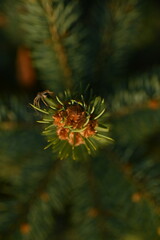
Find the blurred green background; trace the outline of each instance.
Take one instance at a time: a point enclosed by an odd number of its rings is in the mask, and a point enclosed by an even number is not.
[[[158,240],[160,236],[160,113],[160,6],[159,0],[98,1],[73,0],[52,1],[52,8],[58,16],[55,22],[59,35],[58,41],[53,39],[48,30],[50,25],[46,25],[49,13],[44,11],[44,1],[32,0],[25,1],[17,0],[1,0],[0,5],[0,77],[1,81],[0,96],[0,239],[5,240],[86,240]],[[49,46],[52,41],[54,46],[59,42],[66,51],[67,58],[73,74],[74,83],[84,85],[90,84],[95,94],[101,95],[105,98],[110,116],[108,120],[111,124],[111,135],[115,140],[115,144],[105,148],[87,162],[83,161],[75,162],[70,159],[66,161],[59,161],[50,149],[43,151],[46,141],[41,134],[41,127],[36,123],[37,115],[29,106],[38,92],[48,89],[59,92],[66,88],[66,78],[55,55],[59,52]],[[51,22],[51,27],[55,25]]]

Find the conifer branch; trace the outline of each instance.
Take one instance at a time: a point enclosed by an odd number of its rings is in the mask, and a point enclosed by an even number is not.
[[[125,66],[127,57],[126,53],[131,46],[133,40],[133,36],[132,32],[135,32],[135,27],[137,23],[138,13],[137,8],[137,1],[128,0],[124,2],[122,1],[104,1],[103,4],[99,1],[95,1],[95,9],[93,9],[94,13],[94,22],[97,22],[97,28],[99,31],[98,37],[101,36],[98,40],[97,38],[99,48],[95,55],[95,61],[93,69],[94,69],[94,77],[95,81],[100,80],[106,82],[110,82],[114,79],[111,78]],[[95,16],[98,16],[97,20]],[[99,14],[96,13],[99,12]]]
[[[54,12],[51,1],[49,0],[40,0],[41,3],[46,13],[46,16],[48,21],[50,34],[51,34],[51,39],[53,44],[53,48],[55,52],[60,65],[62,72],[63,70],[64,80],[64,86],[69,89],[72,88],[73,81],[72,78],[72,71],[69,65],[68,59],[65,47],[63,45],[61,36],[60,36],[56,27]]]
[[[125,177],[137,190],[140,194],[140,198],[144,198],[152,207],[155,213],[158,215],[160,214],[160,209],[159,204],[155,198],[146,188],[145,183],[145,181],[139,181],[135,176],[132,171],[132,170],[134,167],[131,163],[121,164],[121,162],[120,158],[117,153],[109,151],[107,153],[110,157],[117,167],[122,173]]]
[[[93,163],[89,162],[86,164],[87,174],[88,184],[91,195],[93,199],[94,206],[93,213],[91,213],[91,215],[93,214],[93,217],[96,217],[96,221],[98,229],[99,229],[100,235],[102,240],[105,240],[107,236],[106,220],[103,219],[112,215],[112,214],[109,210],[104,212],[104,211],[101,207],[101,198],[96,181],[96,179],[95,179],[92,167],[91,167]]]
[[[39,182],[37,189],[35,189],[32,195],[26,203],[19,205],[18,203],[17,208],[18,216],[17,218],[9,228],[8,226],[7,232],[4,232],[2,238],[3,239],[9,238],[9,240],[11,236],[13,236],[14,231],[18,230],[19,229],[21,224],[25,222],[26,222],[28,213],[33,205],[38,199],[45,190],[50,181],[55,175],[60,168],[63,162],[58,159],[54,162],[53,166],[50,167],[44,176]]]
[[[133,113],[137,111],[146,110],[144,109],[156,110],[160,109],[160,98],[158,97],[156,98],[154,98],[147,101],[145,101],[141,103],[129,106],[123,107],[122,107],[118,110],[117,111],[113,111],[110,115],[110,118],[115,119],[113,118],[117,118],[128,115],[129,114]]]

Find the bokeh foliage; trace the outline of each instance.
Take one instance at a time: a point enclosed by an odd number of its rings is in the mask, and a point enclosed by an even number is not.
[[[118,240],[158,240],[160,235],[160,181],[159,174],[160,170],[159,151],[160,88],[159,53],[158,47],[159,39],[158,0],[153,2],[136,0],[97,1],[47,0],[8,0],[3,2],[3,10],[7,19],[7,24],[1,28],[1,35],[2,49],[10,47],[11,57],[7,51],[1,56],[6,56],[6,65],[0,61],[1,67],[2,84],[0,100],[0,228],[0,240],[30,240],[34,239],[43,240],[77,240],[86,239],[99,240],[103,239]],[[46,144],[45,139],[40,135],[41,129],[35,122],[37,114],[32,111],[29,104],[33,99],[34,94],[40,90],[48,89],[58,92],[68,87],[72,90],[74,85],[87,86],[88,82],[95,93],[105,97],[110,117],[111,131],[116,143],[99,151],[98,155],[87,160],[74,161],[70,159],[61,162],[51,150],[43,150]],[[32,89],[25,89],[17,83],[13,65],[16,49],[23,45],[31,51],[33,65],[37,75],[37,83]],[[147,22],[150,15],[151,21]],[[7,80],[9,84],[5,84]]]

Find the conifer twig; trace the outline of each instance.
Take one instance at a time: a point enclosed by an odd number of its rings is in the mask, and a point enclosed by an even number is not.
[[[72,80],[72,71],[69,65],[68,60],[68,59],[65,47],[63,45],[61,37],[58,32],[55,21],[54,10],[51,5],[51,1],[49,0],[40,0],[41,3],[45,11],[49,26],[49,30],[50,32],[53,45],[53,48],[56,54],[61,68],[63,72],[64,78],[64,86],[69,89],[72,88],[73,81]]]

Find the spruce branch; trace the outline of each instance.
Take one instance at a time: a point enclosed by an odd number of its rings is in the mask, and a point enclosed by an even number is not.
[[[33,64],[37,70],[38,76],[44,83],[49,88],[53,90],[62,90],[73,87],[73,81],[77,83],[82,80],[84,73],[82,69],[85,65],[84,62],[86,49],[83,46],[83,40],[85,35],[80,22],[81,13],[78,2],[71,1],[66,3],[63,0],[56,3],[48,0],[47,1],[39,0],[29,1],[19,0],[15,0],[17,5],[17,14],[19,19],[19,23],[18,27],[22,33],[24,45],[28,46],[32,53],[32,60]]]
[[[53,46],[53,48],[55,52],[60,65],[62,71],[64,76],[63,84],[65,88],[67,88],[71,89],[73,86],[72,71],[70,67],[66,50],[62,42],[62,36],[59,35],[58,30],[56,26],[56,21],[54,13],[54,8],[52,5],[52,1],[50,0],[39,0],[43,7],[45,11],[48,22],[50,34],[51,34],[51,38]]]
[[[118,84],[117,85],[117,90],[110,96],[109,97],[111,104],[112,114],[111,114],[113,118],[115,117],[119,117],[127,115],[134,112],[147,109],[153,110],[158,110],[160,107],[160,90],[159,69],[155,69],[155,71],[153,70],[142,75],[129,80],[123,88]]]
[[[85,168],[87,171],[86,170],[88,184],[88,188],[92,197],[93,201],[94,208],[90,212],[89,214],[93,217],[97,218],[96,219],[97,228],[98,228],[100,234],[100,238],[103,240],[105,240],[108,234],[108,231],[106,226],[107,221],[106,220],[108,216],[109,218],[112,214],[110,210],[107,211],[102,208],[101,197],[101,195],[98,189],[98,185],[97,185],[92,166],[92,162],[90,160],[89,162],[85,164]]]
[[[91,19],[99,32],[95,37],[97,42],[96,43],[97,51],[94,50],[95,56],[94,55],[95,62],[93,67],[95,76],[94,76],[96,83],[100,78],[105,85],[106,81],[111,84],[115,77],[124,71],[124,66],[126,65],[128,52],[131,48],[133,46],[134,40],[135,31],[137,31],[136,27],[138,23],[137,19],[139,19],[139,12],[137,0],[128,0],[124,2],[119,0],[117,1],[103,1],[103,5],[100,1],[95,1],[91,11],[92,12]]]
[[[141,111],[146,109],[155,111],[160,109],[160,98],[156,97],[158,98],[151,99],[147,101],[142,102],[142,103],[130,105],[131,106],[121,107],[119,110],[115,111],[114,111],[110,114],[110,118],[113,119],[128,115],[138,111]]]
[[[146,201],[152,206],[152,208],[157,216],[159,216],[160,212],[159,202],[157,202],[157,200],[153,195],[151,191],[147,188],[147,181],[145,181],[145,175],[143,181],[142,180],[137,178],[136,173],[134,169],[135,167],[133,162],[133,164],[129,162],[127,163],[121,162],[121,157],[114,151],[107,151],[108,156],[111,158],[117,168],[120,169],[120,170],[125,177],[134,187],[139,195],[135,196],[133,196],[132,200],[135,202],[139,202],[142,198],[147,200]],[[143,169],[142,170],[143,172]]]
[[[30,114],[30,110],[31,110],[28,106],[29,97],[26,94],[25,96],[22,94],[18,96],[14,95],[16,94],[11,94],[9,98],[7,93],[6,95],[2,94],[0,98],[0,120],[1,124],[10,122],[11,126],[13,124],[20,123],[29,124],[34,122],[34,116]],[[0,127],[1,129],[1,125]]]
[[[40,180],[38,185],[31,196],[27,202],[19,205],[18,203],[17,208],[17,217],[15,221],[11,224],[7,230],[7,232],[5,232],[1,235],[2,237],[2,239],[7,237],[9,240],[15,231],[20,229],[21,224],[27,222],[27,217],[29,212],[33,205],[40,197],[45,191],[47,187],[47,186],[51,180],[52,179],[53,179],[57,172],[58,170],[59,172],[62,164],[62,161],[56,160],[54,163],[48,170],[41,180]]]

